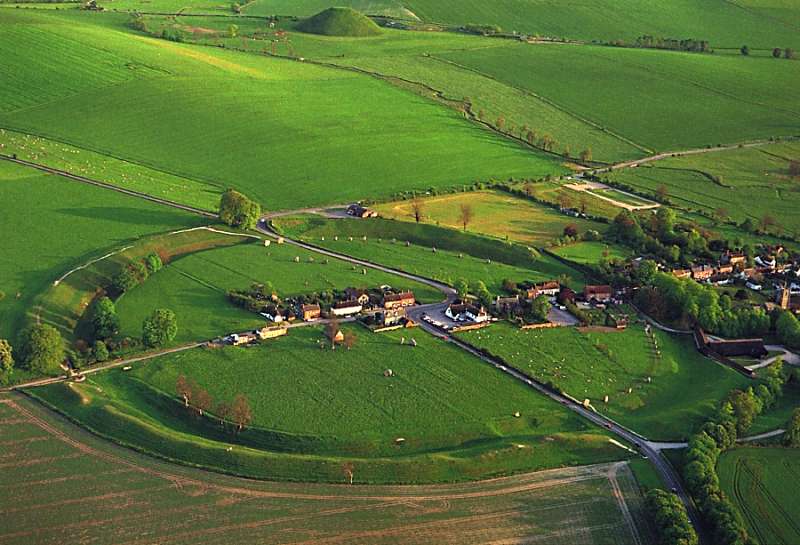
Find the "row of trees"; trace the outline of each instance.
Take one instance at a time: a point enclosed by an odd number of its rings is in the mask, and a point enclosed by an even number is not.
[[[698,432],[690,438],[683,470],[684,480],[710,530],[712,541],[715,545],[748,545],[756,542],[750,537],[739,512],[721,488],[716,471],[717,462],[721,453],[735,445],[737,437],[749,430],[754,418],[763,410],[772,406],[781,395],[787,378],[783,371],[783,363],[779,360],[766,370],[765,381],[755,389],[734,390],[723,401],[714,417],[707,421]]]
[[[794,59],[796,55],[794,49],[790,48],[774,48],[772,51],[772,57],[777,58]],[[751,51],[748,45],[743,45],[740,49],[740,53],[744,56],[749,56]]]
[[[656,272],[649,284],[638,290],[635,300],[638,307],[660,320],[687,325],[695,323],[707,331],[729,337],[762,336],[770,331],[772,324],[771,316],[762,309],[752,307],[734,308],[732,299],[726,294],[721,295],[710,286],[699,283],[687,278],[677,278],[669,273]]]
[[[179,375],[176,381],[176,392],[179,398],[183,400],[185,408],[196,412],[199,416],[203,416],[208,412],[213,412],[219,419],[220,425],[225,429],[228,423],[233,423],[236,432],[241,432],[252,420],[252,411],[247,397],[243,394],[237,394],[231,402],[221,401],[215,404],[214,399],[208,391],[183,375]]]
[[[117,296],[121,295],[147,280],[149,276],[163,268],[163,261],[159,254],[152,253],[142,259],[133,261],[125,266],[113,277],[110,288]]]
[[[546,151],[555,152],[556,149],[560,147],[560,143],[551,135],[547,133],[538,133],[536,129],[532,129],[526,123],[518,127],[516,125],[508,123],[505,116],[499,115],[494,122],[494,127],[501,132],[527,142],[531,146],[538,147]],[[588,147],[578,153],[575,157],[579,159],[584,163],[592,162],[593,154],[591,147]],[[572,151],[569,145],[564,145],[561,154],[568,158],[573,157]],[[486,122],[486,112],[481,108],[478,112],[478,120]]]
[[[659,545],[698,545],[698,537],[691,523],[684,505],[677,496],[660,489],[652,489],[645,495],[645,508],[651,519],[654,522]]]
[[[680,39],[657,37],[649,35],[644,35],[637,38],[633,45],[636,47],[696,52],[710,52],[711,50],[708,40],[684,39]]]

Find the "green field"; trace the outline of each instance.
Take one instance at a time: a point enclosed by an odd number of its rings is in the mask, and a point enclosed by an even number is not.
[[[126,17],[110,14],[81,19],[71,13],[0,11],[0,53],[11,59],[14,78],[0,83],[0,126],[57,140],[223,189],[231,185],[251,195],[269,209],[290,208],[390,195],[398,191],[457,185],[481,179],[538,176],[563,170],[554,159],[494,135],[433,101],[360,74],[303,63],[176,43],[135,34],[123,27]],[[49,63],[53,50],[59,51],[59,63]]]
[[[622,246],[600,242],[593,242],[585,241],[558,247],[550,248],[550,251],[564,258],[579,264],[587,265],[596,264],[604,260],[624,259],[630,256],[630,250]]]
[[[120,194],[44,173],[0,160],[0,201],[6,205],[0,219],[4,250],[0,262],[0,338],[8,338],[14,341],[37,297],[64,273],[75,267],[146,234],[195,226],[203,222],[203,218]],[[50,317],[45,314],[42,318],[48,322]]]
[[[720,399],[733,388],[747,385],[749,381],[741,375],[699,355],[690,338],[673,337],[659,332],[655,333],[662,356],[658,358],[641,325],[633,325],[620,332],[583,332],[574,328],[561,328],[545,330],[520,330],[504,322],[485,330],[458,334],[465,340],[488,351],[542,382],[549,382],[581,401],[588,398],[597,410],[653,440],[673,440],[687,437],[698,425],[714,411]],[[606,395],[610,397],[607,404],[602,401]]]
[[[712,213],[723,208],[726,216],[738,222],[748,218],[758,224],[765,214],[777,219],[778,229],[793,234],[800,233],[800,219],[796,213],[797,207],[800,202],[800,181],[788,175],[789,160],[800,160],[800,142],[785,142],[756,147],[736,149],[664,159],[649,166],[617,171],[610,175],[611,179],[633,187],[646,194],[653,194],[659,186],[663,185],[667,188],[670,200],[682,208],[702,209]]]
[[[740,447],[724,453],[719,461],[717,470],[722,488],[734,502],[743,515],[749,530],[760,543],[779,544],[790,544],[800,542],[800,503],[795,492],[800,484],[800,475],[797,470],[800,463],[800,450],[794,449],[755,447]]]
[[[0,397],[0,436],[16,438],[4,444],[3,470],[0,474],[0,500],[9,514],[0,530],[0,539],[7,545],[60,545],[66,542],[128,543],[139,542],[218,545],[235,543],[298,544],[326,537],[340,537],[344,542],[383,545],[477,545],[487,541],[507,541],[533,535],[555,545],[633,545],[643,542],[635,540],[619,503],[623,498],[645,543],[649,543],[640,495],[630,470],[624,465],[569,468],[474,483],[408,487],[264,482],[233,478],[156,460],[106,442],[50,413],[23,396]],[[355,483],[361,483],[359,466],[355,466]],[[615,484],[624,495],[615,496]],[[346,482],[341,473],[337,481]]]
[[[777,136],[796,135],[800,126],[800,111],[790,91],[800,83],[800,63],[773,63],[774,59],[676,53],[653,50],[599,47],[539,46],[514,44],[509,46],[443,54],[442,58],[551,99],[568,111],[591,120],[613,132],[653,150],[673,150]],[[592,92],[587,92],[588,81]]]
[[[800,407],[800,388],[794,383],[789,383],[784,388],[783,395],[777,401],[775,406],[764,411],[755,418],[751,427],[748,431],[747,435],[755,435],[779,429],[786,429],[788,423],[793,411]]]
[[[589,40],[633,40],[643,34],[677,38],[690,37],[709,40],[714,48],[737,48],[746,42],[751,48],[800,47],[797,31],[800,26],[800,10],[791,0],[746,0],[733,3],[722,0],[712,0],[699,4],[690,0],[670,0],[662,3],[649,0],[599,0],[589,4],[576,0],[565,1],[547,0],[496,0],[489,5],[479,0],[302,0],[256,0],[245,5],[245,13],[252,15],[289,15],[310,16],[330,6],[349,6],[369,14],[394,16],[405,19],[429,21],[455,25],[475,23],[500,25],[504,31]],[[120,9],[138,9],[142,11],[175,11],[186,6],[191,12],[210,12],[228,8],[199,1],[181,3],[174,0],[116,0],[99,4]]]
[[[581,289],[586,280],[582,273],[546,255],[537,255],[525,247],[490,238],[467,234],[451,229],[430,225],[379,219],[367,220],[328,220],[317,217],[276,218],[275,225],[289,236],[296,237],[324,248],[444,282],[451,285],[461,277],[471,282],[484,281],[491,292],[500,294],[503,280],[507,278],[517,282],[553,280],[565,274],[576,289]]]
[[[575,218],[562,214],[554,209],[501,192],[480,192],[458,193],[422,199],[424,222],[458,229],[462,227],[459,220],[461,205],[469,205],[475,214],[467,230],[535,246],[544,246],[563,235],[563,228],[571,224],[576,226],[581,233],[591,229],[603,232],[608,228],[606,224]],[[415,221],[411,201],[398,201],[374,206],[382,217],[407,221]]]
[[[30,392],[101,435],[156,455],[190,464],[254,477],[285,480],[339,481],[341,462],[351,459],[359,468],[361,482],[431,482],[473,479],[522,471],[625,458],[625,451],[610,443],[606,435],[552,401],[532,394],[530,390],[463,352],[421,331],[373,334],[359,328],[354,330],[359,337],[354,349],[322,350],[323,334],[320,328],[295,328],[287,336],[253,348],[198,349],[153,360],[127,374],[118,370],[91,376],[85,384],[58,384]],[[215,401],[228,401],[239,392],[248,395],[253,412],[253,425],[238,434],[222,430],[215,417],[198,418],[187,413],[174,393],[176,377],[181,373],[208,389]],[[400,343],[400,336],[416,338],[418,347]],[[384,377],[388,364],[396,376]]]
[[[264,324],[264,318],[232,305],[225,294],[232,289],[247,289],[251,284],[271,282],[281,297],[309,294],[331,289],[343,290],[348,287],[376,288],[387,283],[397,289],[412,289],[419,300],[426,302],[438,302],[444,297],[439,291],[428,286],[370,269],[363,275],[363,269],[335,259],[326,259],[314,253],[291,246],[273,244],[267,248],[255,242],[192,254],[175,261],[151,277],[142,285],[123,296],[116,305],[121,319],[121,336],[140,337],[143,320],[156,308],[162,307],[172,309],[178,318],[179,328],[176,342],[205,340]]]

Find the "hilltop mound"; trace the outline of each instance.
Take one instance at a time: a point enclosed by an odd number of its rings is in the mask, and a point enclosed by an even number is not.
[[[361,37],[374,36],[380,34],[381,30],[373,21],[361,13],[353,9],[344,7],[333,7],[325,10],[312,17],[301,22],[298,26],[298,30],[304,32],[330,36],[338,36]]]

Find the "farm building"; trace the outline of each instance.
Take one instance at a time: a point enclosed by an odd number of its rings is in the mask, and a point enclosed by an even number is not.
[[[742,268],[745,264],[747,259],[744,253],[727,251],[721,255],[721,263],[725,264],[729,264],[737,268]]]
[[[321,307],[317,304],[307,304],[301,306],[301,312],[303,321],[310,321],[315,320],[320,318],[321,314]]]
[[[363,309],[363,307],[358,301],[354,300],[347,301],[342,301],[335,303],[331,310],[333,314],[338,317],[351,315],[360,313]]]
[[[335,343],[344,343],[344,335],[341,329],[336,328],[334,333],[330,330],[327,327],[325,331],[325,336],[330,340]]]
[[[412,291],[406,291],[408,292],[396,293],[392,293],[385,295],[383,304],[384,308],[388,310],[416,305],[416,300]]]
[[[494,307],[495,311],[502,314],[512,312],[516,309],[519,304],[519,296],[507,297],[503,297],[497,296],[494,303]]]
[[[270,306],[261,314],[270,321],[276,323],[282,323],[286,318],[281,310],[274,306]]]
[[[605,303],[610,302],[613,296],[613,289],[608,285],[585,285],[583,293],[584,297],[587,302]]]

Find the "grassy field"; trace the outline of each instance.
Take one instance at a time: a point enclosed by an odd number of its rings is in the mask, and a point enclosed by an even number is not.
[[[498,0],[489,5],[479,0],[339,0],[256,0],[245,5],[245,13],[251,15],[290,15],[309,16],[333,5],[349,6],[369,14],[460,25],[474,23],[499,25],[504,31],[589,40],[633,40],[643,34],[679,38],[690,36],[710,41],[714,48],[737,48],[746,42],[751,48],[800,47],[797,30],[800,25],[800,11],[791,0],[744,0],[734,4],[720,0],[713,0],[699,4],[690,0],[670,0],[666,2],[654,2],[647,0],[601,0],[588,4],[579,1],[531,0]],[[99,4],[120,9],[137,9],[141,11],[174,11],[186,7],[192,12],[212,12],[228,8],[202,1],[180,3],[175,0],[116,0]]]
[[[606,224],[569,217],[551,208],[501,192],[488,191],[482,192],[458,193],[426,198],[422,200],[424,208],[424,222],[458,229],[462,227],[459,220],[461,205],[469,205],[474,213],[474,218],[468,226],[468,230],[534,246],[543,246],[555,239],[562,236],[564,227],[571,224],[575,225],[581,233],[591,229],[603,232],[608,228]],[[399,201],[374,206],[383,218],[414,221],[411,201]]]
[[[797,543],[800,539],[800,526],[798,522],[800,515],[800,502],[794,492],[800,484],[800,475],[797,468],[800,463],[800,450],[794,449],[755,447],[735,448],[723,454],[719,461],[717,469],[722,487],[738,507],[754,537],[762,543],[779,544]]]
[[[442,58],[495,78],[505,83],[546,97],[575,115],[589,119],[615,133],[653,150],[670,150],[776,136],[797,134],[800,123],[800,110],[792,99],[792,90],[800,81],[800,63],[774,63],[774,59],[676,53],[652,50],[599,47],[536,46],[513,44],[508,46],[442,54]],[[592,93],[587,92],[587,82],[591,82]]]
[[[748,435],[755,435],[778,429],[785,429],[793,411],[800,407],[800,387],[791,383],[785,386],[783,396],[779,398],[775,406],[763,412],[754,419],[752,427],[748,431]]]
[[[4,471],[0,473],[0,500],[9,513],[0,532],[1,541],[9,545],[47,545],[84,540],[102,543],[167,542],[178,545],[202,543],[210,545],[237,543],[292,544],[337,537],[345,543],[369,543],[377,545],[475,545],[489,541],[543,538],[556,545],[591,545],[648,543],[639,492],[628,468],[604,465],[587,468],[568,468],[483,482],[415,487],[319,485],[267,482],[238,479],[162,462],[113,445],[67,423],[21,396],[0,398],[0,437],[14,436],[13,442],[4,442]],[[644,540],[635,541],[613,490],[618,486]],[[361,480],[356,466],[356,483]]]
[[[104,254],[103,250],[120,246],[146,234],[197,225],[203,222],[202,218],[123,195],[40,172],[0,160],[0,202],[7,204],[0,219],[4,250],[0,262],[0,338],[14,339],[25,323],[26,315],[40,293],[49,288],[58,277],[73,267]]]
[[[461,277],[471,282],[484,281],[491,292],[500,293],[503,279],[510,279],[518,282],[526,280],[539,281],[558,278],[562,275],[568,276],[572,285],[580,290],[586,281],[583,274],[546,255],[538,256],[524,247],[490,238],[467,234],[455,230],[430,225],[388,220],[328,220],[317,217],[277,218],[276,225],[290,235],[331,250],[438,280],[451,285]]]
[[[650,166],[617,171],[610,175],[611,179],[636,188],[644,193],[653,194],[659,186],[664,185],[668,190],[670,200],[680,207],[705,210],[711,212],[724,208],[727,216],[739,222],[749,218],[758,223],[766,213],[777,219],[779,228],[793,234],[800,233],[800,219],[795,212],[800,201],[800,180],[791,178],[788,174],[789,160],[800,160],[800,142],[785,142],[750,148],[745,148],[671,158],[656,162]]]
[[[630,256],[631,252],[625,247],[611,243],[585,241],[558,247],[550,248],[550,251],[564,258],[579,264],[587,265],[596,264],[603,260],[623,259]]]
[[[171,308],[176,314],[180,325],[176,342],[210,339],[235,331],[240,331],[265,323],[263,318],[234,306],[228,300],[225,293],[232,289],[247,289],[251,284],[271,282],[281,297],[305,294],[330,289],[342,290],[348,287],[376,287],[387,284],[399,289],[412,289],[419,300],[426,302],[439,302],[444,296],[433,288],[389,274],[367,269],[367,274],[363,275],[363,269],[335,259],[326,259],[316,254],[294,247],[273,244],[268,249],[256,242],[200,252],[176,260],[120,299],[117,307],[121,320],[121,335],[140,337],[142,321],[157,307]],[[295,263],[295,257],[300,257],[300,263]]]
[[[672,440],[687,437],[715,408],[719,400],[732,388],[749,384],[746,378],[699,355],[688,337],[683,339],[656,332],[661,358],[657,357],[651,344],[640,325],[634,325],[621,332],[582,332],[571,327],[546,330],[520,330],[503,322],[486,330],[461,333],[462,338],[474,345],[488,350],[522,371],[543,382],[550,382],[579,400],[589,399],[596,409],[653,440]],[[606,395],[610,397],[607,404],[602,401]]]
[[[536,176],[564,170],[554,159],[494,135],[433,101],[360,74],[298,62],[181,44],[138,35],[124,29],[125,16],[110,14],[81,19],[75,14],[6,10],[0,11],[0,53],[7,50],[15,77],[0,84],[0,126],[64,142],[218,188],[233,186],[246,192],[272,210],[390,195],[402,190],[449,186],[481,179]],[[59,51],[59,64],[46,63],[54,50]],[[85,55],[86,50],[99,50],[98,55]]]
[[[54,385],[31,393],[105,437],[158,456],[224,472],[268,479],[339,482],[342,462],[351,461],[358,466],[360,482],[435,482],[473,479],[538,469],[622,459],[627,455],[604,434],[560,406],[538,395],[463,352],[419,331],[411,333],[418,343],[416,349],[399,341],[404,332],[376,335],[358,329],[359,340],[353,350],[321,350],[322,330],[317,328],[296,328],[286,336],[261,347],[196,350],[151,361],[129,374],[116,370],[93,376],[83,385]],[[208,389],[216,401],[228,400],[239,392],[248,395],[253,412],[253,425],[238,434],[223,430],[214,417],[199,418],[187,413],[173,392],[177,375],[184,374]],[[386,366],[391,364],[395,377],[384,377]]]

